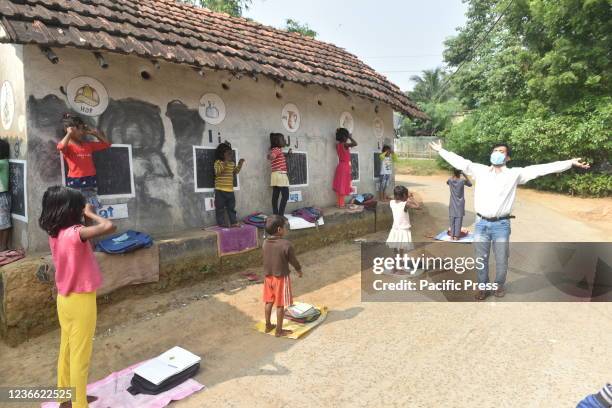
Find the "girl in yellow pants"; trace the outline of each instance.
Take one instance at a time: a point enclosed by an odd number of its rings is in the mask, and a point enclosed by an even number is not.
[[[84,196],[77,190],[59,186],[48,188],[44,194],[39,225],[49,234],[49,243],[55,269],[55,281],[57,289],[57,309],[61,331],[61,340],[58,364],[58,387],[75,389],[71,401],[61,401],[60,407],[88,408],[88,402],[96,400],[96,396],[88,397],[86,393],[87,381],[97,317],[96,292],[101,285],[102,277],[91,245],[88,240],[115,231],[112,222],[98,216],[91,205],[86,204]],[[94,225],[84,226],[85,219],[93,221]]]
[[[75,398],[72,406],[76,408],[87,407],[86,389],[97,316],[96,292],[88,293],[72,293],[67,296],[57,295],[57,309],[61,331],[61,339],[58,363],[58,388],[75,388]]]

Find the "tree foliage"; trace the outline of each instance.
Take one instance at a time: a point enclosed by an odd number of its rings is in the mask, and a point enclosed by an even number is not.
[[[458,69],[452,78],[453,92],[472,112],[466,120],[452,127],[446,139],[449,148],[473,160],[486,161],[493,141],[505,141],[513,145],[514,165],[524,165],[581,156],[594,164],[591,176],[569,174],[548,177],[534,182],[538,187],[598,195],[611,195],[612,190],[602,193],[610,185],[609,160],[612,155],[612,86],[611,82],[612,40],[612,9],[607,0],[469,0],[466,25],[460,28],[457,36],[447,40],[444,56],[448,64]],[[593,183],[592,192],[586,183]]]
[[[316,38],[317,32],[310,28],[308,24],[302,23],[292,19],[286,19],[286,25],[285,29],[290,32],[298,33],[307,37]]]
[[[427,121],[405,117],[403,119],[399,131],[400,135],[425,135],[438,134],[443,135],[446,130],[451,126],[453,120],[462,109],[461,103],[453,96],[452,88],[447,85],[447,73],[441,68],[436,68],[431,70],[425,70],[419,75],[412,76],[411,80],[415,82],[414,89],[407,95],[432,119]]]
[[[207,8],[213,11],[218,12],[226,13],[232,16],[238,17],[242,16],[243,12],[249,9],[249,7],[252,3],[252,0],[179,0],[181,2]]]

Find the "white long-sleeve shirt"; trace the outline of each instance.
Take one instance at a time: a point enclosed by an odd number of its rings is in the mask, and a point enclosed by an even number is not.
[[[474,203],[475,211],[485,217],[490,218],[510,215],[515,198],[517,185],[526,183],[531,180],[544,175],[566,171],[572,167],[572,160],[561,161],[524,167],[509,168],[505,166],[501,166],[501,171],[496,172],[494,166],[490,166],[474,163],[454,153],[441,149],[439,153],[441,157],[454,167],[461,170],[475,180]]]

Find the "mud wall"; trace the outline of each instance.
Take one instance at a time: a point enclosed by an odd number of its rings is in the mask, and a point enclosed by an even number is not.
[[[25,160],[27,155],[27,143],[26,112],[24,90],[24,62],[23,47],[19,45],[5,44],[0,44],[0,92],[4,92],[4,96],[0,100],[0,109],[2,113],[0,123],[0,138],[10,142],[10,160]],[[28,247],[27,221],[13,218],[12,247]]]
[[[334,90],[288,83],[280,84],[264,77],[236,77],[224,71],[206,71],[203,76],[190,67],[161,62],[158,68],[150,61],[128,56],[104,54],[108,67],[102,68],[92,53],[73,49],[54,49],[60,62],[53,64],[35,47],[26,46],[22,51],[27,68],[25,72],[25,99],[27,107],[28,150],[29,224],[27,238],[29,250],[47,251],[47,237],[36,225],[43,193],[48,186],[61,183],[60,159],[55,145],[63,137],[60,120],[63,113],[75,110],[69,102],[71,80],[85,75],[102,83],[107,96],[108,105],[103,112],[95,116],[83,116],[89,124],[103,129],[113,144],[131,144],[135,196],[130,198],[110,198],[102,200],[103,204],[127,204],[128,217],[116,221],[120,229],[131,228],[154,234],[168,233],[214,224],[214,211],[205,211],[205,197],[212,197],[213,192],[195,192],[194,181],[193,146],[216,146],[219,139],[230,141],[246,163],[240,176],[240,189],[236,193],[239,217],[255,211],[270,212],[271,190],[269,186],[270,170],[266,159],[270,132],[280,132],[289,135],[294,149],[308,152],[309,185],[290,189],[302,192],[302,201],[288,205],[288,211],[307,205],[326,206],[335,203],[331,186],[337,159],[335,148],[334,131],[340,124],[341,112],[350,112],[354,120],[354,137],[360,145],[354,150],[360,153],[360,181],[355,183],[359,192],[375,192],[372,154],[386,138],[387,143],[393,138],[392,109],[355,96],[345,96]],[[225,119],[217,126],[204,122],[198,112],[201,96],[212,92],[222,98],[226,109]],[[298,107],[301,116],[299,131],[288,134],[281,121],[283,106],[291,102]],[[384,136],[377,138],[374,132],[374,118],[380,118],[384,127]],[[97,102],[105,96],[86,94]]]

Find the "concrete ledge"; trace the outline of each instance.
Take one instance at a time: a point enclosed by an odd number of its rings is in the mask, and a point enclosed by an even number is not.
[[[156,244],[152,249],[159,258],[159,281],[122,287],[98,298],[99,309],[132,295],[164,291],[203,280],[212,273],[229,273],[251,266],[261,265],[261,248],[247,253],[219,258],[217,254],[216,234],[199,229],[180,232],[172,235],[155,237]],[[57,320],[54,296],[53,268],[49,253],[29,256],[19,261],[0,268],[0,335],[10,345],[16,345],[35,335],[56,327]],[[388,204],[380,203],[376,212],[366,211],[359,213],[351,213],[333,208],[324,210],[325,225],[317,229],[307,229],[292,231],[289,237],[299,254],[305,252],[372,232],[376,229],[389,229],[392,219]],[[100,264],[106,268],[117,268],[122,272],[129,271],[129,265],[133,265],[136,260],[131,258],[144,255],[138,251],[132,254],[118,255],[97,254]],[[263,234],[260,229],[260,243]]]

